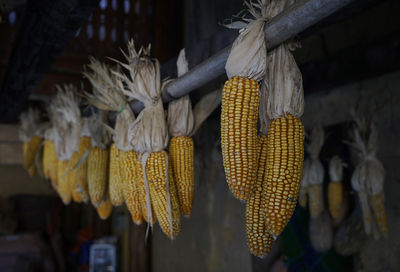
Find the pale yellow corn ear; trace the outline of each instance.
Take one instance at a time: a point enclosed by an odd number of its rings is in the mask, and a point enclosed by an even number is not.
[[[92,147],[90,150],[88,160],[88,185],[89,193],[92,204],[97,208],[106,193],[106,189],[108,185],[109,149],[102,149],[98,147]]]
[[[156,152],[150,153],[147,159],[145,170],[149,186],[150,196],[152,205],[159,224],[162,230],[170,239],[174,239],[179,233],[181,225],[179,203],[171,166],[167,161],[168,157],[165,151]],[[170,203],[168,203],[168,195],[167,193],[169,187],[169,197]],[[167,169],[167,162],[168,164],[168,172]]]
[[[288,116],[275,119],[271,121],[268,127],[267,138],[267,177],[264,183],[263,203],[266,219],[266,226],[272,235],[276,237],[281,233],[290,219],[294,211],[297,202],[303,165],[304,155],[304,128],[299,118],[288,114]]]
[[[106,195],[97,208],[97,210],[99,217],[103,220],[105,220],[109,218],[112,212],[112,204],[109,197],[108,197],[106,193]]]
[[[234,196],[240,200],[246,200],[251,194],[256,179],[257,159],[257,127],[258,111],[260,95],[259,84],[254,80],[241,77],[231,77],[225,84],[222,93],[221,124],[221,144],[224,168],[227,181],[230,189]]]
[[[299,198],[298,200],[299,204],[301,207],[306,208],[307,204],[308,195],[307,194],[307,190],[304,188],[300,188],[299,194]]]
[[[68,171],[69,161],[65,160],[61,161],[62,160],[58,160],[57,173],[57,178],[58,182],[57,186],[57,190],[64,204],[67,205],[70,203],[71,199],[71,189],[70,178],[69,180],[70,175],[66,175]]]
[[[117,206],[122,205],[124,202],[123,190],[122,185],[122,180],[120,170],[120,154],[121,152],[116,146],[114,142],[111,146],[110,151],[110,159],[109,182],[109,190],[110,200],[112,204],[112,205]]]
[[[310,214],[312,218],[316,218],[321,214],[324,209],[323,191],[322,184],[312,184],[308,186],[309,204],[309,208]]]
[[[381,193],[374,195],[370,196],[369,199],[370,205],[374,214],[378,227],[382,235],[386,237],[388,233],[387,217],[384,202],[384,194],[382,191]]]
[[[78,165],[74,171],[74,185],[73,183],[74,188],[81,197],[82,201],[86,203],[89,201],[88,176],[88,157]],[[91,147],[91,138],[87,136],[82,136],[80,139],[78,150],[78,154],[79,160],[81,160],[83,156],[87,154],[89,151]]]
[[[38,150],[40,145],[43,140],[43,138],[37,136],[33,136],[29,142],[27,143],[27,147],[24,142],[24,157],[23,155],[24,162],[24,166],[27,170],[34,162],[35,156]]]
[[[28,173],[32,178],[36,173],[36,168],[35,164],[32,164],[28,169]]]
[[[123,192],[126,206],[130,212],[132,220],[135,224],[140,225],[143,221],[143,217],[141,208],[137,183],[137,172],[140,171],[135,163],[138,159],[137,158],[138,156],[135,150],[130,151],[121,152],[120,157],[121,155],[122,166],[121,170],[122,174],[122,178]]]
[[[328,185],[328,200],[329,210],[332,217],[332,218],[336,219],[340,216],[343,199],[343,186],[341,182],[330,182]]]
[[[267,142],[267,138],[265,134],[258,137],[258,146],[259,154],[257,174],[257,180],[252,194],[246,202],[246,231],[247,243],[250,253],[258,257],[262,257],[268,254],[272,246],[273,238],[268,232],[265,226],[265,222],[264,213],[262,207],[263,181],[265,183],[266,174]]]
[[[194,190],[194,145],[192,137],[182,136],[177,137],[172,137],[170,141],[169,151],[170,159],[170,163],[172,164],[174,179],[176,186],[183,216],[190,218],[192,213],[193,200]]]

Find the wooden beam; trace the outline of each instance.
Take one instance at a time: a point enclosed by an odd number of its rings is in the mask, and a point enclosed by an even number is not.
[[[23,109],[24,103],[35,88],[37,84],[52,64],[56,58],[64,49],[67,45],[69,41],[73,39],[77,31],[92,12],[98,5],[99,0],[73,0],[69,1],[57,0],[31,0],[26,3],[25,15],[11,55],[9,59],[8,66],[0,92],[0,123],[8,123],[16,121],[20,113]]]

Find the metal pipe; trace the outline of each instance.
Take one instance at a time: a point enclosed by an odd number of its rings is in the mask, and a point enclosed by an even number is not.
[[[264,31],[267,38],[267,48],[272,49],[288,39],[294,36],[302,31],[354,1],[355,0],[302,0],[295,3],[278,15],[269,21],[265,26]],[[222,75],[225,71],[224,67],[230,51],[231,45],[221,50],[211,57],[197,65],[187,73],[168,84],[162,94],[162,99],[165,103],[185,95]],[[143,103],[134,100],[131,105],[132,109],[137,113],[143,109]]]

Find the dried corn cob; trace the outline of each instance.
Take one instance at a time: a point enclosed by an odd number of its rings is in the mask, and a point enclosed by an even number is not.
[[[141,213],[145,221],[150,224],[152,225],[157,221],[150,199],[149,191],[147,196],[146,195],[146,188],[145,184],[143,171],[141,163],[137,155],[133,157],[133,162],[134,166],[137,171],[135,172],[136,176],[137,184],[137,191],[140,205]],[[149,205],[151,209],[151,213],[148,212],[148,207],[147,198],[148,196],[149,200]],[[148,217],[151,215],[151,218]]]
[[[47,166],[49,170],[50,180],[51,178],[51,183],[54,189],[58,188],[57,187],[58,181],[58,160],[53,142],[51,142],[51,147],[50,145]]]
[[[43,149],[43,161],[44,175],[46,179],[50,179],[50,171],[49,167],[50,161],[50,154],[52,146],[51,147],[52,143],[50,140],[45,140],[44,146]]]
[[[303,146],[304,136],[304,128],[299,118],[288,114],[288,117],[283,117],[272,120],[268,128],[267,141],[267,182],[264,183],[264,196],[263,200],[266,219],[266,226],[272,235],[276,237],[281,233],[293,214],[297,200],[302,172],[304,152]]]
[[[70,175],[66,175],[68,171],[68,166],[69,162],[64,160],[64,161],[60,160],[58,161],[57,170],[57,178],[58,182],[57,187],[58,192],[64,204],[67,205],[70,203],[71,199],[71,189],[70,178],[69,180]]]
[[[265,174],[267,155],[267,135],[262,135],[258,137],[258,149],[260,153],[258,162],[257,177],[256,183],[252,194],[246,203],[246,223],[247,243],[250,253],[258,257],[262,257],[269,253],[272,246],[273,238],[268,232],[265,227],[265,220],[262,208],[262,204],[263,184],[265,180]]]
[[[382,191],[381,193],[374,195],[370,196],[369,199],[370,205],[374,214],[378,227],[382,235],[386,237],[388,233],[388,229],[386,212],[384,202],[384,194]]]
[[[233,77],[226,82],[223,90],[222,99],[221,124],[221,143],[224,167],[227,180],[230,189],[234,196],[241,200],[246,200],[251,193],[256,178],[257,156],[257,125],[259,98],[260,96],[258,83],[254,80],[241,77]]]
[[[106,220],[111,215],[112,209],[112,204],[109,197],[108,198],[108,194],[105,195],[105,196],[98,207],[97,206],[97,211],[99,216],[102,220]]]
[[[308,193],[310,197],[309,200],[309,208],[311,217],[314,218],[318,217],[322,212],[324,210],[323,201],[323,195],[322,186],[319,184],[313,184],[308,186]]]
[[[83,200],[81,195],[76,189],[75,187],[74,189],[72,184],[71,194],[72,200],[77,203],[82,203]],[[73,183],[72,181],[71,184]]]
[[[122,205],[124,202],[123,190],[121,182],[122,182],[121,178],[120,169],[120,152],[118,148],[116,146],[114,142],[111,146],[110,151],[110,159],[109,182],[109,190],[110,200],[112,204],[112,205],[117,206]]]
[[[176,184],[179,200],[181,206],[181,210],[184,216],[190,218],[192,211],[194,188],[194,146],[192,137],[182,136],[178,137],[172,137],[170,141],[170,145],[169,149],[170,159],[173,169],[174,176],[174,180]]]
[[[331,215],[334,219],[338,219],[341,213],[341,209],[343,201],[343,187],[342,183],[343,169],[343,164],[341,160],[338,156],[335,156],[330,160],[329,169],[330,182],[328,186],[328,200],[329,210]]]
[[[89,153],[88,162],[88,185],[89,193],[92,204],[97,208],[103,198],[106,191],[108,179],[108,170],[109,150],[108,148],[104,149],[97,147],[92,147]]]
[[[174,239],[179,233],[181,224],[179,202],[173,178],[171,166],[169,165],[167,172],[167,162],[168,158],[165,151],[156,152],[150,153],[147,159],[145,170],[147,177],[152,205],[159,224],[162,230],[170,239]]]
[[[137,153],[133,150],[131,151],[121,152],[122,169],[123,186],[123,190],[125,202],[127,207],[131,214],[132,220],[136,225],[140,225],[143,220],[142,211],[139,196],[137,182],[137,172],[141,170],[139,167],[139,170],[134,162],[138,160],[137,157]]]
[[[80,160],[85,159],[78,165],[77,166],[74,172],[74,181],[73,186],[74,188],[80,196],[83,202],[87,203],[89,201],[88,180],[88,158],[84,159],[84,158],[81,158],[88,152],[90,152],[91,145],[91,141],[90,137],[86,136],[84,136],[80,138],[80,140],[78,150],[78,156]]]
[[[33,136],[29,142],[28,142],[26,147],[24,142],[24,167],[27,169],[29,169],[34,163],[35,156],[37,151],[38,151],[40,145],[43,140],[43,138],[38,136]]]

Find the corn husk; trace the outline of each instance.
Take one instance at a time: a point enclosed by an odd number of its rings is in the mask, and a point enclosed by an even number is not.
[[[301,180],[299,193],[299,197],[298,201],[301,207],[306,208],[307,204],[308,192],[309,183],[308,185],[308,179],[310,164],[310,159],[306,159],[304,162],[303,167],[302,179]]]
[[[333,230],[331,220],[327,211],[323,211],[316,217],[310,219],[309,232],[311,244],[315,251],[322,253],[326,252],[332,247],[333,239]]]
[[[375,238],[378,239],[379,235],[373,227],[378,223],[379,230],[382,235],[387,235],[387,230],[386,213],[383,202],[384,196],[383,188],[385,176],[385,170],[382,164],[377,157],[377,130],[372,122],[369,127],[359,119],[356,119],[357,123],[352,131],[353,139],[351,145],[357,152],[359,161],[358,162],[351,178],[351,183],[352,187],[358,194],[361,205],[363,217],[365,232],[369,234],[373,233]],[[382,201],[370,203],[370,198],[378,195],[382,195]],[[379,208],[375,205],[378,204]],[[379,210],[379,213],[375,213]]]

